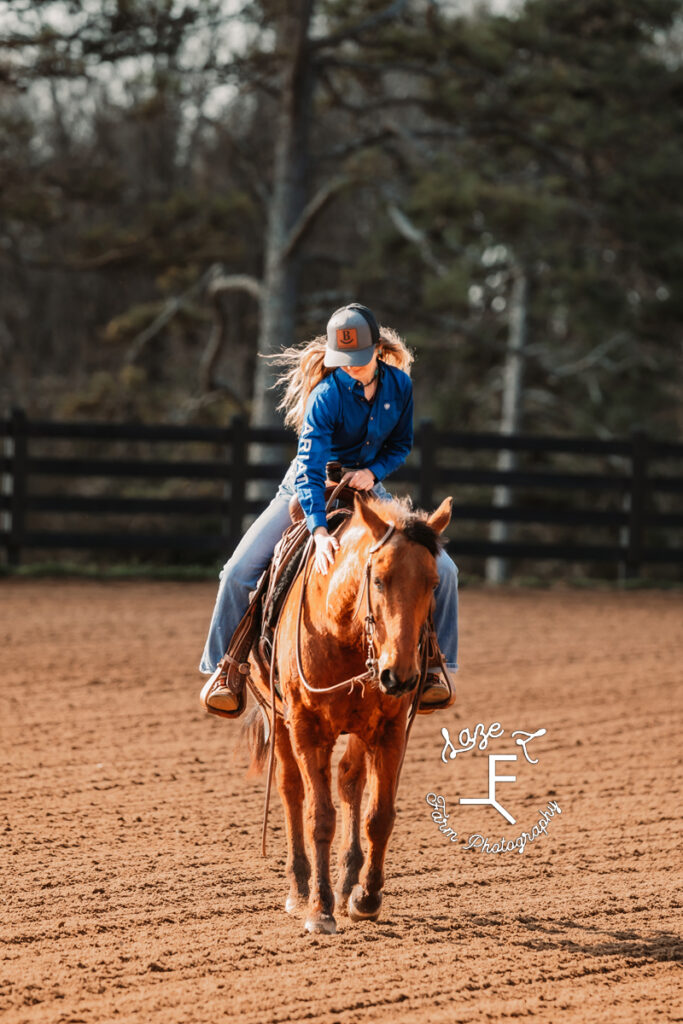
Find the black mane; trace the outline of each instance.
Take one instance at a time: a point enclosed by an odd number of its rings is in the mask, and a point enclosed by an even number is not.
[[[441,536],[423,519],[417,516],[410,516],[405,521],[401,528],[404,535],[407,539],[426,547],[432,556],[436,558],[443,546],[443,542]]]
[[[394,522],[397,530],[401,532],[405,538],[426,548],[435,559],[444,546],[444,538],[427,523],[427,514],[423,511],[416,511],[409,497],[393,497],[388,500],[371,494],[366,497],[367,503],[379,516],[385,523]]]

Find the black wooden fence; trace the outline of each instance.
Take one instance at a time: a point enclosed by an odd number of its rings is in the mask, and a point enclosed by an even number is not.
[[[0,426],[2,491],[0,495],[0,547],[10,564],[18,565],[25,551],[82,549],[177,554],[225,555],[241,535],[245,517],[259,511],[265,503],[247,498],[250,481],[279,481],[293,452],[292,435],[280,429],[253,429],[238,417],[226,428],[123,423],[31,421],[17,409]],[[430,510],[445,493],[455,494],[454,522],[450,530],[449,551],[461,559],[493,556],[529,560],[555,559],[578,562],[619,564],[634,576],[647,563],[683,567],[683,444],[655,440],[641,433],[622,440],[443,432],[426,420],[418,426],[412,458],[390,479],[407,487],[421,506]],[[248,458],[250,444],[279,446],[283,460],[254,464]],[[487,525],[496,520],[516,525],[510,540],[490,541]],[[496,468],[495,457],[501,449],[517,452],[521,465],[505,472]],[[160,442],[165,457],[129,457],[128,449],[142,443],[147,450]],[[512,500],[504,507],[493,506],[491,495],[498,484],[511,487]],[[192,494],[160,494],[172,480],[191,482]],[[178,458],[177,453],[207,445],[212,458]],[[125,457],[106,456],[106,447],[126,445]],[[99,518],[119,521],[114,529],[93,529]],[[181,520],[181,530],[163,529],[158,524]],[[69,452],[44,453],[56,443]],[[78,447],[94,447],[96,455],[78,453]]]

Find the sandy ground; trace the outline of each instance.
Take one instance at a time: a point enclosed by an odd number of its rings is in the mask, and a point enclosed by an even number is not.
[[[473,1022],[532,1016],[543,1022],[681,1021],[681,680],[683,676],[683,595],[669,592],[462,591],[459,703],[446,713],[417,719],[401,783],[398,818],[389,854],[383,918],[356,926],[342,917],[335,937],[311,937],[284,910],[284,837],[278,796],[272,804],[269,859],[258,856],[264,781],[245,778],[246,755],[238,745],[238,726],[200,713],[197,702],[200,678],[195,670],[216,591],[211,584],[36,582],[0,582],[1,845],[0,1016],[4,1022],[245,1022]],[[455,737],[461,728],[499,721],[506,733],[487,748],[441,763],[442,725]],[[466,850],[469,834],[480,833],[492,844],[529,831],[551,799],[562,809],[522,854]],[[517,820],[512,826],[492,807],[459,805],[459,798],[486,796],[489,752],[520,754],[516,764],[499,763],[498,774],[517,773],[517,783],[498,783],[496,795]],[[425,797],[441,794],[458,843],[440,834]],[[548,730],[529,744],[530,765],[509,733]]]

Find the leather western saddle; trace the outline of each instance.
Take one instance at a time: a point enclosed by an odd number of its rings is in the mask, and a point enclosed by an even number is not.
[[[272,666],[273,638],[284,601],[305,563],[310,535],[297,495],[293,495],[289,504],[291,523],[276,546],[270,562],[259,579],[255,589],[251,594],[248,608],[234,633],[227,651],[220,663],[226,670],[225,684],[238,698],[238,708],[229,712],[204,705],[210,713],[229,718],[239,717],[246,708],[246,683],[263,709],[269,707],[274,692],[278,714],[283,714],[284,707],[278,687],[276,668]],[[352,512],[356,491],[340,483],[347,470],[337,462],[329,462],[326,468],[325,498],[329,533],[337,531]],[[426,634],[427,649],[422,660],[425,665],[440,665],[451,688],[430,617]],[[271,700],[266,689],[262,690],[250,676],[248,659],[251,653],[260,661],[265,679],[271,674]],[[454,698],[452,694],[451,699],[423,710],[425,714],[449,706]]]

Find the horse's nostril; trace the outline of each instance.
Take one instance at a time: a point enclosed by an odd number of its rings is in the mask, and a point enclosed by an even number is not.
[[[385,668],[380,672],[380,683],[387,694],[402,695],[410,691],[416,685],[418,678],[416,674],[405,680],[400,679],[396,674],[393,669]]]
[[[396,688],[397,682],[393,670],[386,668],[380,672],[380,681],[386,691],[391,692]]]

